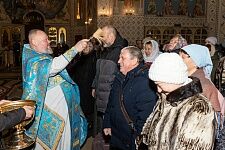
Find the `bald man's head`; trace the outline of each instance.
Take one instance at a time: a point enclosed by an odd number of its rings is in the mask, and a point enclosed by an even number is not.
[[[34,29],[30,31],[28,36],[30,45],[30,47],[36,51],[36,52],[43,53],[52,54],[53,52],[50,46],[50,42],[49,42],[47,34],[43,31],[38,29]]]
[[[103,33],[103,35],[102,39],[104,43],[104,47],[108,47],[112,45],[115,41],[117,34],[117,32],[115,28],[109,25],[108,26],[104,26],[102,29]]]

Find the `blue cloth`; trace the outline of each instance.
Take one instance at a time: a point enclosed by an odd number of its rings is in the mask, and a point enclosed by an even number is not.
[[[212,71],[213,65],[209,51],[210,50],[206,47],[201,45],[195,44],[191,44],[186,46],[185,45],[182,49],[186,52],[187,52],[187,53],[194,62],[195,63],[197,67],[202,68],[203,68],[204,72],[206,76],[206,77],[210,79],[210,76]]]
[[[47,138],[51,138],[53,140],[48,140],[44,141],[46,145],[50,147],[50,150],[54,146],[54,142],[56,139],[57,134],[55,135],[49,136],[50,134],[43,132],[59,132],[63,125],[62,120],[53,113],[44,108],[45,97],[48,88],[51,88],[57,85],[57,83],[53,83],[54,77],[49,77],[49,72],[53,58],[47,54],[42,54],[38,53],[31,49],[29,45],[25,43],[23,51],[22,60],[23,69],[22,67],[23,77],[23,92],[22,99],[28,99],[35,100],[37,105],[36,106],[35,119],[31,126],[26,132],[29,136],[35,139],[38,135],[41,139]],[[73,81],[69,76],[65,69],[56,76],[59,81],[58,85],[62,88],[68,107],[69,116],[70,120],[71,132],[71,150],[79,150],[81,145],[82,145],[86,138],[87,134],[87,122],[84,116],[80,107],[80,98],[78,86]],[[53,116],[57,120],[55,125],[56,129],[50,128],[52,123]],[[42,129],[43,125],[49,125],[47,129],[43,128]],[[44,137],[44,135],[48,136],[50,137]]]

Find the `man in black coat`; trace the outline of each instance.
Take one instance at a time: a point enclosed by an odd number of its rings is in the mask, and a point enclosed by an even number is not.
[[[105,135],[111,135],[110,150],[135,150],[135,139],[141,132],[143,126],[147,118],[152,111],[157,101],[156,88],[155,84],[149,80],[148,75],[148,67],[144,66],[142,53],[141,50],[133,46],[129,46],[122,49],[118,63],[119,63],[120,67],[120,72],[118,71],[112,86],[112,89],[110,93],[109,100],[105,114],[103,124],[103,130]]]
[[[118,68],[117,64],[121,50],[121,49],[125,47],[129,44],[128,43],[126,39],[122,38],[118,31],[113,27],[109,25],[102,28],[101,39],[103,43],[104,50],[101,52],[99,57],[96,63],[96,72],[94,80],[92,84],[92,88],[93,88],[92,92],[92,96],[95,97],[96,101],[97,109],[97,122],[96,131],[97,133],[101,131],[102,131],[102,121],[108,101],[109,95],[113,81],[115,76],[114,73],[117,72]]]
[[[78,55],[76,55],[66,68],[70,76],[77,84],[79,88],[80,94],[80,104],[83,112],[88,122],[88,137],[93,135],[94,130],[93,132],[94,119],[95,101],[91,94],[92,89],[91,85],[95,75],[95,68],[97,55],[97,51],[95,49],[96,46],[91,43],[89,43],[89,47],[90,49],[85,50],[81,53]]]

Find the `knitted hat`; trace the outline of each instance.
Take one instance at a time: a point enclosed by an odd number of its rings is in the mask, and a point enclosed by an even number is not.
[[[206,41],[204,42],[209,43],[213,45],[217,44],[217,38],[215,37],[209,37],[204,40]]]
[[[180,56],[176,53],[162,53],[164,54],[160,54],[155,60],[151,66],[149,70],[149,78],[154,81],[158,81],[167,83],[176,84],[182,84],[188,81],[188,73],[186,64],[185,64]]]

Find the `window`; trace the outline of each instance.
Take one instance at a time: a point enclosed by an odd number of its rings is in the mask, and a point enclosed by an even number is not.
[[[180,33],[184,39],[185,38],[187,41],[187,43],[192,43],[192,30],[188,28],[182,28],[180,32]]]
[[[48,35],[51,47],[56,47],[57,45],[57,43],[64,44],[62,43],[66,43],[67,39],[67,33],[65,28],[64,27],[60,27],[58,30],[56,27],[50,27],[48,30]]]
[[[151,27],[151,29],[147,30],[146,33],[145,37],[150,37],[154,40],[160,43],[161,43],[161,34],[160,30],[156,27]]]
[[[66,29],[64,27],[60,27],[62,28],[59,28],[58,33],[58,38],[59,36],[58,41],[58,43],[62,43],[60,44],[65,43],[66,43]]]
[[[51,47],[56,47],[57,43],[57,31],[56,27],[50,27],[48,30],[48,35]]]
[[[204,29],[200,28],[202,29],[197,29],[194,34],[194,43],[199,44],[204,44],[205,42],[206,37],[207,39],[207,33],[206,29]]]
[[[173,36],[177,34],[176,30],[172,28],[167,28],[169,29],[164,30],[163,35],[163,39],[162,44],[164,44],[170,41],[170,40]]]
[[[203,44],[205,43],[205,39],[207,38],[207,32],[205,28],[187,27],[162,27],[162,26],[157,27],[145,26],[145,32],[144,36],[146,37],[150,37],[155,40],[160,44],[164,44],[170,41],[170,40],[173,36],[177,34],[181,34],[187,41],[188,43]]]

